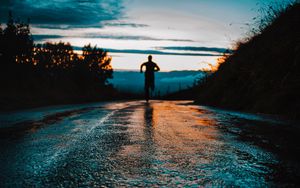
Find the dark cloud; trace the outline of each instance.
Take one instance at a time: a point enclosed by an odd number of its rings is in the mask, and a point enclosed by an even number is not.
[[[194,42],[193,40],[183,39],[170,39],[166,38],[166,39],[161,38],[157,38],[145,36],[131,35],[105,35],[94,33],[88,33],[83,36],[79,36],[81,37],[92,38],[99,38],[110,39],[127,40],[145,40],[162,41],[168,41],[185,42]]]
[[[4,23],[7,19],[8,11],[12,10],[14,15],[18,18],[25,19],[30,18],[32,23],[37,24],[65,25],[76,26],[102,26],[100,22],[107,21],[116,20],[122,17],[123,13],[123,5],[122,0],[5,0],[3,1],[1,0],[0,13],[0,20]]]
[[[218,56],[223,55],[220,53],[224,53],[227,49],[223,48],[198,47],[197,47],[156,47],[155,50],[149,50],[127,49],[106,49],[107,51],[115,53],[123,53],[144,54],[165,55],[173,55],[194,56]],[[108,39],[129,40],[173,40],[171,39],[159,39],[147,37],[139,36],[127,36],[119,35],[121,36],[115,35],[98,35],[88,34],[85,36],[73,36],[71,37],[90,38],[101,38]],[[68,38],[68,36],[54,35],[40,34],[36,34],[32,36],[37,43],[44,41],[44,40],[59,39]],[[82,48],[82,47],[75,46],[74,49],[79,50],[83,49]],[[191,53],[183,52],[188,50],[189,49],[194,49],[188,51],[195,51]],[[176,52],[164,51],[167,50],[171,50],[169,49],[176,50]],[[230,49],[229,52],[233,52]],[[206,53],[202,53],[204,52],[208,52]],[[217,54],[214,52],[218,52]]]
[[[63,38],[63,36],[57,35],[48,35],[44,34],[46,35],[40,34],[42,35],[33,35],[33,39],[36,41],[41,41],[47,39],[52,39]]]
[[[234,50],[224,48],[210,47],[199,47],[183,46],[173,46],[171,47],[158,47],[155,49],[164,50],[168,50],[185,51],[196,51],[200,52],[200,51],[205,52],[209,52],[226,53],[224,52],[228,53],[232,53],[233,51]]]
[[[34,25],[36,28],[51,29],[67,30],[71,29],[82,28],[84,27],[85,29],[86,27],[91,28],[97,28],[102,27],[102,24],[100,23],[95,24],[97,25],[74,25],[58,24],[34,24]]]
[[[57,38],[77,37],[80,38],[90,38],[107,39],[126,40],[144,40],[163,41],[182,41],[187,42],[185,41],[193,42],[192,40],[188,40],[182,39],[183,40],[177,39],[162,39],[150,37],[145,36],[141,36],[123,35],[106,35],[94,33],[87,33],[85,34],[76,36],[72,36],[64,35],[66,36],[60,35],[53,35],[39,34],[33,35],[34,39],[38,41],[41,40]]]
[[[149,27],[149,25],[143,24],[129,23],[106,23],[103,25],[107,26],[111,26],[124,27],[132,27],[136,28],[143,27]]]
[[[93,38],[110,39],[127,40],[161,40],[163,39],[158,39],[150,37],[144,36],[140,36],[124,35],[106,35],[94,33],[88,33],[83,36],[80,37]]]
[[[191,56],[220,56],[219,54],[203,53],[187,53],[171,52],[167,52],[156,50],[146,50],[128,49],[112,49],[104,48],[106,51],[114,53],[125,53],[140,54],[144,54],[161,55],[174,55]],[[76,47],[75,45],[74,49],[76,50],[80,50],[83,48],[81,47]]]
[[[110,52],[121,53],[128,53],[141,54],[145,54],[162,55],[175,55],[192,56],[220,56],[220,55],[208,53],[185,53],[171,52],[167,52],[156,50],[139,50],[131,49],[127,50],[111,49],[105,49]]]

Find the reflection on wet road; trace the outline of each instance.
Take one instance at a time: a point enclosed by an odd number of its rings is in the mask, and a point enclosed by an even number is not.
[[[220,111],[201,106],[191,105],[185,101],[154,101],[149,104],[139,101],[128,101],[97,104],[83,107],[79,106],[66,108],[61,113],[54,110],[52,114],[46,114],[37,117],[44,109],[29,112],[20,112],[13,114],[4,114],[0,116],[1,123],[0,132],[1,140],[0,153],[1,187],[19,187],[34,186],[38,187],[53,186],[73,187],[84,186],[93,187],[106,186],[110,187],[129,186],[167,186],[225,186],[262,187],[280,185],[275,181],[276,167],[282,163],[275,153],[257,145],[239,138],[243,131],[239,126],[247,122],[253,124],[281,124],[273,119],[254,115]],[[26,119],[13,118],[17,116],[21,117],[22,113],[26,113]]]

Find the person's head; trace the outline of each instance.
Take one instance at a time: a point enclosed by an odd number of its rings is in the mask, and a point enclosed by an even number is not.
[[[148,61],[152,61],[152,55],[149,55],[148,57]]]

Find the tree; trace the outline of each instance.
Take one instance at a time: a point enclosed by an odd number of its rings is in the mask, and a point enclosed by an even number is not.
[[[89,45],[85,45],[82,50],[83,52],[83,61],[87,66],[88,64],[89,69],[95,78],[95,79],[99,80],[102,85],[106,84],[108,78],[112,78],[113,70],[111,64],[111,57],[108,56],[106,51],[105,51],[102,49],[97,48],[96,46],[92,48],[90,44]]]
[[[72,67],[72,62],[75,55],[72,46],[68,43],[61,42],[57,43],[52,43],[48,42],[44,44],[39,44],[35,45],[33,52],[34,56],[34,65],[38,65],[39,67],[57,69],[67,69]]]
[[[0,58],[2,58],[4,48],[3,35],[3,29],[1,23],[0,24]]]
[[[2,41],[2,50],[4,58],[3,63],[12,65],[11,64],[12,62],[23,63],[30,63],[31,51],[32,53],[33,45],[33,39],[32,39],[29,27],[29,23],[24,24],[26,23],[20,22],[21,23],[16,23],[13,18],[12,12],[10,10],[8,20],[6,28],[3,30]]]
[[[49,42],[42,44],[34,44],[29,25],[29,19],[27,23],[14,21],[11,11],[5,28],[2,28],[0,24],[0,63],[1,61],[0,85],[3,91],[3,99],[10,98],[15,101],[15,96],[26,103],[29,99],[33,101],[82,101],[95,99],[99,99],[104,96],[109,96],[113,91],[112,87],[107,84],[107,79],[112,77],[111,57],[108,56],[106,51],[90,45],[86,45],[83,49],[83,54],[79,54],[75,53],[71,44],[62,42],[54,43]]]
[[[0,35],[2,38],[3,33],[2,24],[0,22]]]

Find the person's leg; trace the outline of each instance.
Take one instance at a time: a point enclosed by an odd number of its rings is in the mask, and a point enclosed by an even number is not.
[[[145,99],[147,103],[149,100],[149,87],[145,87]]]
[[[153,97],[154,89],[155,88],[154,81],[154,74],[151,78],[150,76],[149,83],[149,90],[151,90],[150,97]]]
[[[145,99],[148,104],[148,102],[150,97],[149,90],[151,86],[151,80],[149,76],[146,76],[145,79]]]

